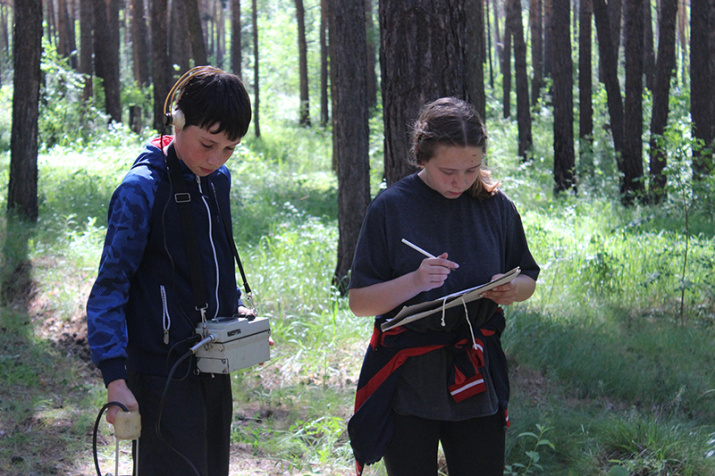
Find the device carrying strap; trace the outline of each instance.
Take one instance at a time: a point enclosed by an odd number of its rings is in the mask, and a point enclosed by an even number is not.
[[[190,269],[190,275],[196,309],[199,310],[205,310],[208,306],[205,289],[202,281],[203,273],[199,257],[198,248],[198,241],[196,236],[196,232],[190,208],[191,196],[187,191],[183,178],[180,164],[175,154],[173,147],[171,147],[166,155],[167,162],[171,183],[173,190],[173,198],[177,205],[180,217],[185,250]]]

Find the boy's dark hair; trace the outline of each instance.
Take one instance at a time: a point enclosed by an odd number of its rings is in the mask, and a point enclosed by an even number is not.
[[[185,121],[184,127],[192,125],[202,128],[209,128],[218,123],[219,129],[211,132],[225,132],[230,140],[238,140],[247,134],[252,115],[250,100],[248,94],[239,77],[216,68],[207,66],[200,68],[189,76],[179,90],[176,107],[184,113]]]

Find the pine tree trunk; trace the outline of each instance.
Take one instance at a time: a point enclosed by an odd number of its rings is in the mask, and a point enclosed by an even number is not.
[[[507,0],[507,20],[514,44],[514,57],[517,103],[518,143],[518,154],[524,161],[528,160],[528,155],[532,145],[532,135],[526,57],[526,53],[527,47],[524,39],[520,0]]]
[[[466,55],[466,17],[464,0],[448,0],[437,2],[422,0],[407,2],[400,0],[382,0],[380,4],[382,90],[385,127],[385,176],[388,186],[417,169],[406,161],[409,154],[409,124],[416,119],[423,104],[443,96],[456,96],[467,100]]]
[[[310,126],[310,106],[309,95],[307,47],[305,25],[305,12],[303,4],[303,0],[294,0],[296,8],[296,16],[298,28],[299,74],[299,89],[300,95],[299,118],[299,124],[305,126]]]
[[[8,211],[25,220],[36,222],[38,217],[38,170],[37,166],[39,101],[41,73],[40,67],[42,46],[42,0],[24,0],[15,4],[15,28],[13,42],[14,72],[14,88],[12,112],[11,143],[11,156],[7,205]]]
[[[575,185],[574,172],[575,159],[573,133],[573,65],[571,56],[570,23],[569,19],[570,11],[569,0],[553,0],[553,6],[550,35],[553,49],[553,82],[552,93],[553,97],[554,119],[553,129],[554,139],[554,192],[558,193],[572,189]]]
[[[531,36],[531,51],[533,75],[532,84],[532,92],[531,101],[532,105],[536,105],[541,95],[541,90],[543,86],[543,7],[542,0],[530,0],[529,21]]]
[[[593,11],[598,38],[598,47],[603,80],[607,94],[607,103],[610,119],[611,132],[614,144],[617,165],[620,173],[624,174],[622,157],[624,136],[623,101],[617,74],[617,60],[611,36],[611,29],[605,0],[592,0]]]
[[[330,31],[331,72],[334,88],[333,104],[334,118],[333,138],[338,166],[338,222],[339,234],[337,263],[333,283],[344,293],[347,288],[347,279],[365,212],[370,201],[369,172],[369,138],[368,125],[367,78],[365,71],[367,64],[367,43],[363,2],[350,2],[332,1],[331,6]]]
[[[662,0],[659,25],[658,53],[657,58],[651,121],[650,158],[650,185],[649,190],[652,201],[658,203],[664,196],[667,177],[663,172],[667,164],[667,154],[663,138],[663,134],[667,125],[669,110],[670,81],[674,73],[675,59],[675,44],[677,0]]]
[[[591,0],[580,0],[579,23],[579,72],[578,76],[579,84],[579,133],[580,145],[579,149],[582,168],[591,170],[592,158],[593,115],[592,94],[592,15]]]
[[[185,12],[191,46],[192,55],[195,66],[208,65],[206,46],[201,21],[201,17],[197,0],[184,0],[186,5]]]
[[[691,3],[691,49],[690,56],[691,102],[692,133],[694,138],[698,139],[704,148],[710,148],[713,140],[713,117],[711,104],[709,99],[713,93],[710,69],[709,26],[709,1],[702,0]],[[700,149],[693,151],[693,175],[696,180],[706,176],[710,170],[712,162],[712,151]]]
[[[231,0],[231,71],[235,74],[240,77],[242,76],[242,62],[241,19],[241,13],[240,0]]]
[[[330,121],[329,114],[328,98],[329,94],[329,63],[328,65],[329,50],[327,42],[329,10],[329,0],[321,0],[321,13],[319,41],[320,41],[320,104],[321,118],[320,123],[322,127],[326,127]]]
[[[259,44],[258,23],[257,0],[252,0],[252,27],[254,66],[254,82],[253,117],[254,128],[256,139],[261,136],[260,129],[259,110],[260,112],[259,77],[259,68],[260,64],[259,57]]]
[[[149,46],[144,4],[144,0],[131,0],[130,9],[131,7],[131,16],[132,38],[134,65],[134,77],[138,84],[144,87],[149,85],[151,81],[149,69],[150,65],[149,58]]]
[[[643,0],[626,0],[625,6],[626,28],[625,50],[626,56],[625,104],[624,117],[624,141],[623,160],[624,168],[623,199],[625,204],[630,204],[634,198],[641,195],[644,188],[643,177],[643,164],[642,145],[643,111],[642,97],[643,93]]]
[[[151,0],[151,24],[152,54],[152,72],[154,96],[154,126],[157,131],[163,131],[164,110],[163,108],[165,99],[171,87],[171,72],[168,51],[167,20],[167,0]]]
[[[483,121],[486,115],[486,97],[484,81],[484,68],[486,48],[485,43],[484,17],[483,0],[467,0],[466,5],[467,20],[467,25],[466,29],[467,33],[468,54],[467,59],[468,97]]]
[[[83,100],[88,101],[93,95],[93,55],[94,51],[93,40],[93,0],[80,0],[80,51],[79,72],[84,75],[84,81]]]

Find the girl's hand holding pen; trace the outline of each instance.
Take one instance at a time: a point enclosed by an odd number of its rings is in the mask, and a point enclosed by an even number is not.
[[[456,263],[447,259],[448,255],[446,252],[436,257],[428,258],[423,260],[416,272],[416,278],[418,281],[418,286],[422,291],[426,291],[432,289],[442,286],[452,270],[456,269],[460,266]]]

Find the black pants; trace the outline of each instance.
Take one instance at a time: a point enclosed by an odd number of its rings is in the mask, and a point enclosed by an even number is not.
[[[505,442],[504,420],[500,411],[496,415],[460,421],[439,421],[394,414],[394,435],[386,450],[384,461],[389,476],[434,476],[438,474],[437,459],[438,445],[441,441],[447,464],[449,476],[502,476],[504,468]]]
[[[128,385],[138,401],[142,427],[139,443],[139,476],[228,476],[230,451],[230,427],[232,419],[232,399],[229,375],[218,375],[202,374],[182,381],[172,380],[164,401],[159,436],[156,423],[166,378],[129,372]]]

